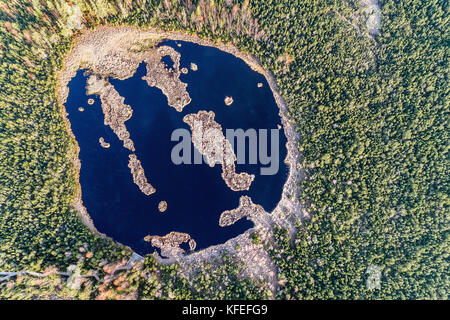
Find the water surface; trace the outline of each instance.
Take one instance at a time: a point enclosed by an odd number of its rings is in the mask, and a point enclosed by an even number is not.
[[[156,193],[146,197],[134,183],[128,166],[128,157],[130,153],[109,127],[105,125],[99,97],[85,95],[86,78],[81,69],[69,84],[70,92],[66,105],[73,132],[79,144],[81,165],[80,176],[83,203],[99,231],[130,247],[138,253],[145,254],[153,252],[154,248],[142,239],[147,235],[164,235],[172,231],[188,233],[197,243],[196,250],[221,243],[242,233],[253,225],[244,218],[230,227],[220,227],[218,223],[222,211],[237,208],[241,195],[249,195],[254,203],[262,205],[267,211],[273,210],[281,197],[283,185],[287,177],[287,168],[283,162],[286,156],[284,131],[280,130],[280,168],[277,175],[261,176],[259,172],[261,165],[236,165],[236,172],[248,172],[256,175],[249,191],[235,192],[229,189],[221,177],[221,165],[210,168],[207,164],[195,165],[174,165],[171,160],[171,150],[177,142],[171,142],[171,133],[178,128],[190,129],[181,119],[187,114],[196,113],[200,110],[215,111],[215,119],[224,129],[276,129],[280,123],[279,110],[268,84],[262,75],[254,71],[241,60],[218,49],[180,41],[165,41],[160,45],[169,45],[181,54],[181,67],[189,68],[192,61],[198,65],[198,71],[190,71],[180,76],[181,81],[185,82],[192,102],[179,112],[167,105],[167,99],[159,89],[148,86],[142,78],[146,71],[143,62],[134,76],[126,80],[109,79],[112,84],[133,110],[133,116],[125,123],[136,148],[135,154],[141,162],[148,180],[156,189]],[[158,203],[163,200],[167,202],[169,208],[163,214],[158,211]],[[102,137],[112,146],[108,149],[102,148],[97,140]],[[224,96],[232,96],[235,102],[229,107],[225,106]],[[96,101],[93,105],[86,104],[89,97]],[[85,108],[83,112],[78,111],[79,106]],[[260,81],[264,87],[257,88]]]

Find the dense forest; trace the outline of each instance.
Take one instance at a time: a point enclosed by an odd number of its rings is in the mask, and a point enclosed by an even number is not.
[[[232,298],[331,299],[430,298],[447,299],[449,286],[448,195],[449,178],[448,161],[448,60],[449,52],[448,3],[436,0],[381,0],[381,25],[373,24],[376,1],[334,0],[244,0],[30,0],[0,1],[0,272],[27,270],[47,274],[43,278],[24,275],[0,279],[0,298],[74,297],[84,299],[163,298]],[[80,221],[72,207],[78,183],[72,160],[76,155],[75,141],[69,136],[56,95],[56,74],[80,29],[109,24],[179,30],[215,41],[230,43],[257,58],[265,68],[272,72],[289,107],[289,115],[300,136],[301,167],[305,173],[298,196],[310,218],[298,222],[296,235],[279,228],[274,229],[273,242],[264,243],[278,269],[278,289],[274,297],[265,285],[242,276],[240,262],[227,255],[203,266],[188,276],[175,265],[160,265],[150,256],[109,283],[96,280],[107,278],[113,267],[131,257],[130,249],[93,234]],[[68,268],[85,277],[78,281],[57,273]],[[379,283],[370,286],[373,275],[378,277]]]

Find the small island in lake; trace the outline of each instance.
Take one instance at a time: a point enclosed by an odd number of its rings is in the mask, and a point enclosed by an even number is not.
[[[231,105],[234,101],[232,97],[230,96],[226,96],[224,100],[224,101],[226,105],[227,106],[231,106]]]
[[[145,195],[150,195],[156,192],[156,189],[149,183],[148,182],[144,172],[144,170],[142,166],[140,161],[137,158],[135,154],[131,154],[130,156],[129,154],[129,162],[128,167],[130,168],[133,178],[134,182]]]
[[[110,143],[105,142],[104,138],[102,137],[99,138],[99,142],[101,146],[101,147],[106,148],[110,148]]]
[[[161,212],[165,212],[167,209],[167,202],[165,201],[161,201],[158,205],[158,210]]]
[[[237,174],[235,166],[236,156],[230,142],[224,137],[221,125],[214,120],[215,114],[212,110],[209,112],[202,110],[195,114],[188,114],[182,120],[190,126],[192,133],[192,140],[194,147],[198,149],[200,153],[204,155],[209,166],[214,167],[216,163],[222,164],[222,177],[229,188],[234,191],[248,190],[255,176],[244,172]]]
[[[190,69],[193,71],[197,71],[198,69],[198,68],[197,64],[192,62],[190,65]]]
[[[150,242],[152,246],[161,249],[161,255],[167,257],[176,257],[184,253],[186,251],[179,246],[184,243],[188,243],[191,250],[194,250],[196,246],[196,242],[193,240],[189,234],[180,232],[174,232],[174,231],[164,236],[151,236],[149,235],[144,238],[144,241]]]
[[[186,90],[187,84],[180,81],[179,77],[181,73],[180,68],[180,54],[172,48],[168,46],[161,46],[154,50],[148,52],[148,56],[144,59],[147,69],[147,74],[141,79],[147,81],[148,85],[152,87],[154,86],[162,90],[163,94],[168,98],[168,105],[173,107],[179,112],[181,112],[185,106],[191,102],[191,98]],[[170,69],[165,68],[165,64],[160,60],[167,55],[173,62],[173,67]]]

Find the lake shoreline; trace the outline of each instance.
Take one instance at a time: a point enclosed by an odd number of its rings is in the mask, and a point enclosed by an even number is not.
[[[293,221],[305,217],[296,198],[300,176],[298,165],[300,154],[298,150],[299,138],[292,123],[289,121],[285,102],[277,90],[276,81],[271,73],[263,69],[256,58],[240,51],[231,44],[220,44],[181,32],[167,32],[154,29],[140,29],[132,27],[118,27],[102,26],[92,30],[83,30],[76,39],[72,48],[65,58],[63,68],[57,72],[57,94],[69,135],[74,139],[76,149],[72,157],[72,162],[76,170],[76,177],[78,187],[73,206],[79,213],[82,222],[93,232],[102,237],[107,237],[95,228],[91,218],[81,200],[81,193],[80,174],[81,164],[79,157],[80,148],[71,127],[65,105],[69,93],[68,84],[81,67],[94,70],[96,73],[120,79],[125,79],[131,77],[146,54],[146,50],[133,52],[127,55],[128,60],[118,66],[109,67],[101,60],[104,54],[111,51],[125,53],[132,46],[139,45],[138,41],[147,41],[151,43],[158,43],[165,39],[179,41],[187,41],[204,46],[213,47],[233,55],[242,60],[253,70],[261,74],[266,78],[279,109],[279,114],[286,138],[287,155],[284,161],[289,171],[287,179],[283,187],[282,197],[273,212],[249,218],[254,223],[254,227],[249,229],[239,236],[229,240],[222,244],[211,246],[196,252],[170,259],[157,258],[162,263],[180,262],[186,271],[191,268],[187,265],[219,256],[222,251],[230,251],[248,264],[249,276],[256,277],[261,271],[258,264],[262,263],[265,267],[265,272],[270,274],[276,270],[266,251],[251,242],[249,235],[257,230],[261,235],[262,241],[269,241],[271,237],[271,231],[274,223],[286,228],[293,234],[294,230]],[[259,252],[259,257],[250,259],[244,254],[239,254],[238,251],[244,252],[247,250]],[[275,286],[274,277],[270,276],[267,280]],[[237,244],[246,250],[236,250]]]

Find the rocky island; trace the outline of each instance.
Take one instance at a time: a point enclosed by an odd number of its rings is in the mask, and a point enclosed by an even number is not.
[[[158,205],[158,210],[161,212],[165,212],[167,209],[167,202],[165,201],[161,201]]]
[[[222,177],[230,189],[234,191],[248,190],[255,176],[244,172],[240,173],[236,173],[235,163],[236,159],[231,143],[224,136],[221,125],[214,120],[215,116],[213,111],[209,112],[202,110],[195,114],[188,114],[182,120],[189,125],[192,133],[192,141],[195,147],[201,154],[205,156],[207,162],[210,167],[214,167],[216,163],[222,164]]]
[[[156,189],[149,183],[148,182],[144,172],[144,170],[142,166],[140,161],[137,158],[135,154],[131,154],[130,156],[129,154],[129,162],[128,167],[130,168],[133,178],[134,183],[135,183],[144,194],[149,195],[150,195],[156,192]]]
[[[196,64],[192,62],[190,65],[190,69],[193,71],[197,71],[198,69],[198,68],[197,64]]]
[[[101,147],[106,148],[110,148],[110,143],[105,142],[104,138],[102,137],[99,138],[99,142],[101,146]]]
[[[234,101],[232,97],[230,96],[226,96],[224,100],[226,106],[231,106]]]
[[[154,50],[150,51],[144,61],[146,64],[148,74],[141,79],[146,80],[148,85],[152,87],[154,86],[162,90],[163,94],[168,98],[168,105],[174,107],[177,111],[181,112],[185,106],[191,102],[191,98],[186,90],[187,84],[180,81],[179,77],[182,72],[180,69],[180,54],[172,48],[167,46],[162,46]],[[173,67],[169,69],[165,67],[167,66],[161,61],[164,56],[169,56],[173,63]]]

